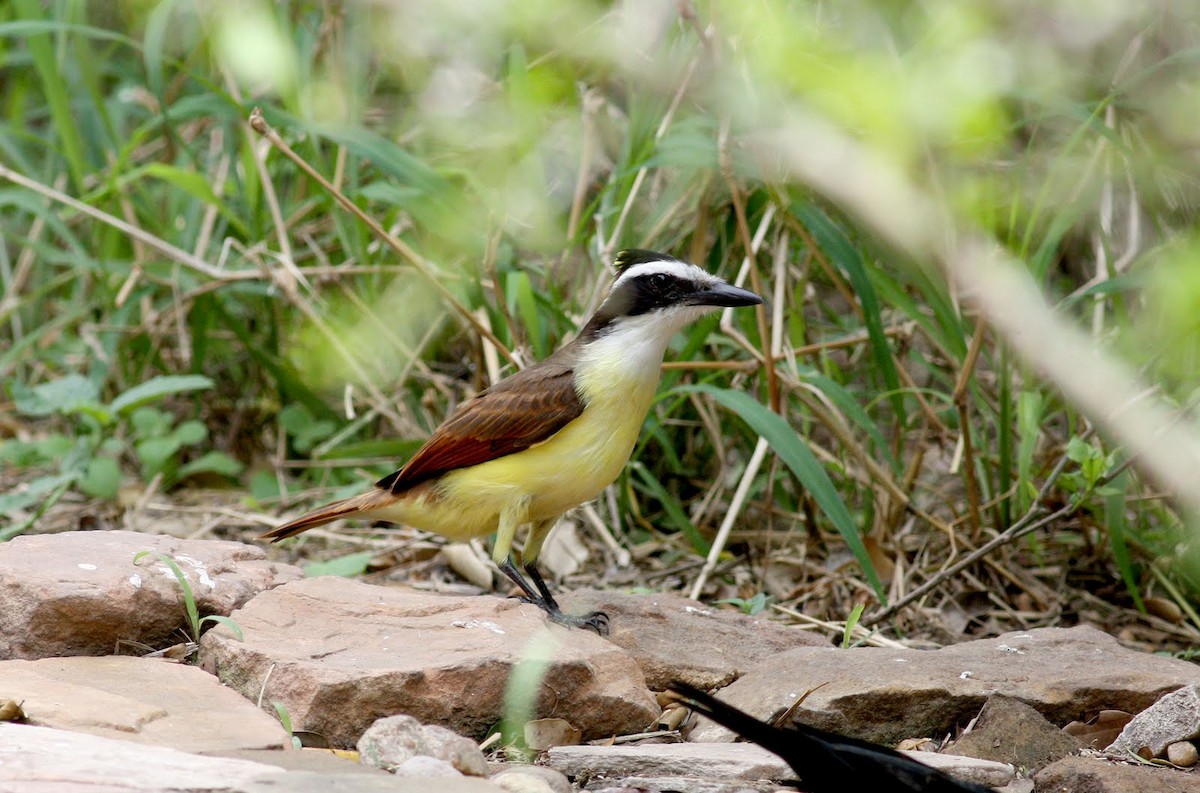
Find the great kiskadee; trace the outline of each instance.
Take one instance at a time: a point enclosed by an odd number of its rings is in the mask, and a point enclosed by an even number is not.
[[[958,780],[910,756],[884,746],[822,730],[797,722],[783,728],[766,723],[686,683],[676,681],[668,684],[668,689],[681,697],[693,709],[742,737],[778,755],[795,771],[803,790],[813,793],[840,793],[854,789],[883,793],[991,793],[990,789],[974,783]]]
[[[763,300],[752,292],[734,286],[696,266],[664,254],[636,249],[619,252],[615,261],[617,275],[606,298],[575,339],[544,360],[498,382],[462,404],[401,469],[379,480],[371,491],[321,507],[262,535],[277,541],[340,518],[358,516],[407,525],[461,541],[497,532],[492,556],[502,571],[555,622],[607,632],[607,617],[601,611],[578,617],[563,614],[535,565],[547,533],[565,512],[594,498],[617,477],[631,453],[657,389],[665,349],[672,336],[691,321],[716,308],[756,305]],[[519,557],[529,580],[521,575],[514,562],[513,541],[518,526],[532,525]]]

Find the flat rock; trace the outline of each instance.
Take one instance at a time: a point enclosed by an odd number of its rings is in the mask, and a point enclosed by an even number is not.
[[[564,593],[559,599],[567,613],[607,612],[611,620],[609,640],[627,650],[640,665],[650,688],[660,692],[672,681],[683,681],[704,689],[726,686],[752,668],[782,652],[799,647],[830,646],[824,637],[760,616],[752,616],[734,611],[711,608],[697,601],[670,594],[639,595],[589,590]]]
[[[283,747],[289,739],[278,721],[232,690],[222,686],[215,677],[195,667],[153,659],[121,656],[0,661],[0,698],[21,701],[28,723],[196,752],[208,752]]]
[[[683,776],[672,777],[628,777],[617,780],[605,778],[589,780],[582,789],[594,793],[679,793],[684,790],[688,793],[792,793],[793,788],[781,788],[779,784],[771,781],[756,782],[746,781],[725,781]]]
[[[311,748],[296,750],[289,747],[281,749],[247,749],[205,753],[214,756],[235,758],[278,767],[290,771],[300,771],[342,775],[346,774],[388,776],[388,772],[378,768],[366,765],[339,755],[334,750]]]
[[[1137,753],[1146,748],[1151,755],[1145,759],[1165,756],[1168,745],[1178,742],[1189,741],[1200,736],[1200,686],[1192,684],[1164,696],[1151,706],[1136,715],[1106,750],[1106,754],[1118,757]]]
[[[977,715],[988,697],[999,694],[1025,701],[1056,726],[1087,718],[1107,709],[1140,712],[1167,692],[1200,681],[1200,667],[1190,663],[1125,649],[1112,637],[1090,627],[1044,628],[959,644],[932,651],[882,648],[799,648],[775,656],[720,692],[722,699],[758,717],[767,718],[811,691],[797,712],[797,720],[823,729],[892,746],[905,738],[940,736]],[[731,732],[703,720],[689,738],[694,741],[732,741]]]
[[[1044,793],[1200,793],[1200,775],[1164,767],[1120,763],[1092,757],[1069,757],[1051,764],[1034,776],[1035,792]]]
[[[680,778],[698,778],[729,785],[739,782],[754,782],[796,780],[794,772],[782,759],[756,744],[744,743],[707,744],[678,743],[608,746],[573,746],[551,748],[547,754],[547,765],[574,778],[617,780]],[[1015,772],[1010,765],[979,759],[927,752],[904,752],[910,756],[955,777],[989,786],[1002,786],[1012,780]]]
[[[201,645],[205,663],[211,663],[223,681],[249,698],[277,702],[286,708],[294,728],[319,733],[335,746],[351,746],[377,718],[403,713],[477,739],[501,718],[505,692],[516,670],[519,682],[539,694],[525,718],[564,718],[582,730],[586,739],[640,731],[655,721],[660,712],[635,661],[624,650],[586,630],[567,628],[549,623],[539,608],[514,600],[491,596],[455,597],[377,586],[342,578],[326,577],[293,582],[261,594],[231,615],[245,633],[240,642],[223,625],[206,632]]]
[[[1051,724],[1035,709],[1018,700],[1000,694],[987,699],[972,730],[955,741],[951,748],[955,754],[1008,763],[1030,772],[1084,749],[1085,743]]]
[[[42,727],[0,723],[0,790],[27,793],[169,793],[211,791],[215,793],[423,793],[504,793],[503,789],[485,780],[464,778],[396,778],[389,775],[373,775],[288,771],[275,766],[241,759],[191,754],[173,749]]]
[[[236,542],[183,539],[125,531],[96,531],[18,536],[0,546],[0,660],[79,655],[106,655],[114,652],[119,641],[134,641],[157,648],[179,640],[171,636],[187,624],[181,587],[171,570],[157,558],[147,557],[134,564],[134,555],[146,550],[170,556],[188,579],[200,614],[227,614],[261,591],[302,576],[299,568],[267,561],[262,548]]]
[[[728,782],[736,780],[753,781],[796,779],[795,774],[781,758],[757,745],[748,743],[733,743],[704,745],[677,743],[604,746],[587,745],[555,747],[547,751],[546,765],[573,778],[603,778],[613,780],[635,777],[697,777]]]

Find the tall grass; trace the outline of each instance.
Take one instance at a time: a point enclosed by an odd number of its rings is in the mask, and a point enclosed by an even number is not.
[[[1198,18],[1187,2],[1081,12],[1067,4],[1001,9],[984,2],[931,3],[902,12],[888,3],[591,4],[377,4],[307,0],[229,4],[18,0],[0,9],[0,282],[0,350],[5,536],[76,522],[82,498],[216,486],[247,515],[348,491],[399,464],[460,400],[567,339],[602,297],[612,255],[623,246],[653,247],[688,258],[767,295],[764,309],[702,321],[675,340],[659,398],[628,470],[589,515],[658,583],[714,598],[768,593],[784,606],[839,620],[866,602],[864,621],[945,636],[1080,619],[1098,582],[1109,612],[1192,598],[1197,583],[1185,492],[1109,415],[1068,388],[1092,363],[1049,369],[983,283],[1009,268],[1035,283],[1055,316],[1154,386],[1150,399],[1173,410],[1180,437],[1191,437],[1198,296],[1192,82]],[[206,377],[211,388],[158,392],[146,413],[100,411],[140,384],[184,373]],[[941,212],[934,224],[902,195],[918,195]],[[1153,624],[1187,643],[1198,626]],[[970,258],[982,240],[1008,259]],[[277,137],[250,128],[254,107]],[[237,520],[216,532],[242,536]]]

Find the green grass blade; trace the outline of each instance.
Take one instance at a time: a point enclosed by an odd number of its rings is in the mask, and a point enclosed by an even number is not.
[[[906,426],[906,411],[899,377],[892,355],[892,351],[884,330],[879,301],[859,252],[828,217],[813,204],[795,203],[792,210],[834,262],[847,276],[859,298],[875,364],[881,374],[899,425]]]
[[[84,189],[84,177],[88,170],[85,163],[83,146],[72,110],[66,84],[59,69],[49,33],[29,35],[26,42],[40,78],[50,112],[53,128],[61,145],[61,152],[67,163],[76,192]],[[15,0],[14,7],[21,18],[28,20],[43,20],[42,4],[34,0]]]
[[[1109,533],[1114,561],[1136,608],[1144,613],[1145,609],[1131,555],[1126,538],[1126,520],[1128,476],[1123,473],[1108,484],[1104,498],[1104,521]]]
[[[701,555],[707,555],[711,546],[694,525],[680,506],[677,499],[672,496],[648,468],[640,462],[635,461],[629,466],[639,479],[661,504],[668,517],[670,523],[688,538],[694,550]]]

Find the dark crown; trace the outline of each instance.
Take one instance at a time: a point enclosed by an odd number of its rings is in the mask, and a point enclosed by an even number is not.
[[[684,261],[670,255],[646,249],[626,249],[619,252],[616,256],[614,262],[618,275],[635,265],[659,261],[671,261],[680,262]]]

